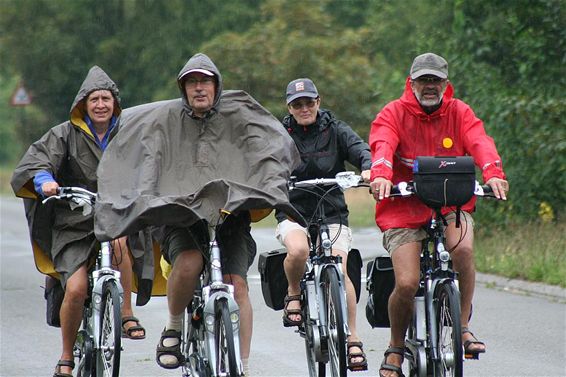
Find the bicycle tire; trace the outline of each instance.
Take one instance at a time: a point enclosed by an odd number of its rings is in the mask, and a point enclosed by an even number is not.
[[[325,377],[325,363],[317,361],[316,346],[321,347],[321,345],[317,345],[315,339],[320,339],[319,329],[316,323],[312,322],[309,318],[309,311],[308,294],[304,294],[301,314],[303,319],[303,324],[299,330],[304,337],[305,341],[305,347],[308,371],[309,373],[309,377]]]
[[[213,376],[225,376],[238,377],[240,376],[235,347],[234,337],[227,300],[224,296],[215,300],[215,333],[215,347],[216,365],[211,365],[214,370]]]
[[[94,364],[95,366],[94,357],[94,342],[86,330],[82,329],[78,333],[76,342],[74,348],[74,355],[78,358],[77,369],[77,377],[92,377],[95,373]]]
[[[119,290],[116,280],[109,280],[104,283],[102,295],[100,318],[100,332],[99,347],[96,351],[96,375],[100,377],[119,377],[121,349],[121,302]]]
[[[448,281],[439,284],[435,290],[434,298],[436,313],[438,348],[438,353],[440,360],[434,363],[434,376],[445,377],[462,377],[463,373],[463,352],[461,332],[461,321],[460,294],[454,282]]]
[[[334,266],[328,266],[322,270],[321,280],[323,291],[327,324],[329,338],[327,342],[328,346],[329,366],[331,377],[346,377],[347,373],[346,340],[346,330],[345,319],[343,315],[345,306],[345,299],[344,288],[340,281],[338,272]]]

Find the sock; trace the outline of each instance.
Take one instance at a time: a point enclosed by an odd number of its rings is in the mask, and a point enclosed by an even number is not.
[[[182,323],[184,315],[184,312],[180,313],[182,314],[177,315],[173,315],[169,313],[169,318],[165,328],[168,330],[172,330],[181,331],[182,327]]]
[[[246,359],[243,358],[241,359],[243,368],[244,375],[245,377],[249,377],[250,376],[249,369],[249,359],[246,358]]]

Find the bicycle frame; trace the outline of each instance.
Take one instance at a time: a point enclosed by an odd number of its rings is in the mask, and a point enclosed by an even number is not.
[[[435,293],[438,285],[451,281],[458,287],[457,273],[452,270],[450,255],[444,246],[445,238],[444,234],[445,228],[438,214],[432,220],[427,230],[429,234],[422,244],[420,263],[421,278],[418,292],[415,298],[413,322],[414,333],[409,332],[406,342],[408,352],[406,356],[417,369],[417,376],[427,376],[430,366],[427,360],[427,351],[430,355],[430,361],[438,362],[441,357],[439,350],[438,336],[437,309],[435,305]]]
[[[225,300],[228,309],[230,321],[230,329],[233,341],[231,352],[235,355],[237,366],[237,376],[241,376],[243,372],[243,367],[240,357],[240,342],[239,338],[240,318],[240,312],[239,307],[234,298],[234,285],[223,283],[220,248],[213,236],[210,244],[210,262],[200,277],[200,287],[195,290],[193,298],[187,310],[187,314],[183,328],[184,333],[182,339],[185,343],[184,350],[186,360],[183,369],[184,376],[199,377],[217,377],[226,376],[226,374],[217,374],[217,367],[224,361],[219,359],[216,351],[219,346],[216,331],[217,327],[216,304],[219,300]],[[230,366],[225,366],[229,374]]]
[[[99,376],[110,376],[117,377],[119,373],[119,365],[121,349],[121,316],[120,311],[123,300],[123,288],[120,282],[120,272],[112,269],[112,250],[111,241],[101,242],[98,252],[94,269],[89,270],[88,295],[84,305],[83,318],[73,350],[74,356],[79,360],[78,375],[82,377],[90,377],[93,371]],[[53,199],[61,199],[68,200],[72,209],[81,207],[84,215],[90,214],[96,198],[96,194],[84,189],[76,187],[60,187],[57,195],[46,198],[43,203]],[[113,311],[112,315],[113,323],[107,324],[103,321],[107,295],[109,295]],[[112,345],[107,345],[105,336],[115,336]],[[105,331],[104,325],[107,325],[109,330]],[[118,303],[118,310],[114,307]]]
[[[306,266],[306,271],[301,281],[303,323],[299,328],[299,333],[305,340],[309,373],[311,377],[319,376],[325,376],[326,370],[325,364],[330,362],[330,370],[333,376],[345,376],[347,366],[346,357],[346,342],[349,334],[346,294],[342,264],[342,257],[332,255],[332,242],[325,216],[323,206],[318,205],[308,230],[310,238],[310,251]],[[290,190],[300,187],[321,186],[331,186],[319,200],[324,200],[324,195],[332,190],[339,188],[343,190],[360,185],[361,177],[351,172],[343,172],[330,179],[325,178],[308,180],[299,182],[290,181]]]

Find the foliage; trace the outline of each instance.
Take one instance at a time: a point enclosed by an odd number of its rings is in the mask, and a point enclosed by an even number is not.
[[[358,35],[350,29],[335,30],[331,27],[332,19],[324,12],[313,12],[312,3],[307,2],[274,0],[266,2],[262,8],[262,22],[252,26],[249,31],[240,34],[230,33],[220,35],[203,45],[201,49],[217,62],[225,80],[225,88],[240,88],[249,92],[280,119],[287,113],[285,102],[285,90],[288,82],[299,77],[309,77],[316,83],[322,100],[322,107],[334,110],[339,118],[347,119],[348,123],[358,130],[363,137],[367,137],[368,125],[375,112],[371,110],[373,79],[376,75],[368,57],[364,53],[364,47]]]
[[[450,65],[450,79],[456,88],[456,96],[470,104],[498,146],[512,190],[507,203],[479,202],[477,219],[481,223],[487,221],[510,225],[516,218],[556,222],[563,219],[565,196],[557,187],[564,187],[566,163],[565,105],[566,21],[562,0],[418,0],[404,1],[382,0],[208,0],[56,0],[1,0],[0,5],[0,89],[0,163],[10,162],[50,127],[68,118],[69,107],[89,67],[96,64],[102,67],[120,87],[123,107],[179,96],[175,76],[190,56],[199,51],[209,54],[221,69],[227,89],[245,89],[279,118],[285,115],[284,90],[290,80],[303,76],[312,77],[320,91],[323,105],[352,126],[365,139],[376,113],[388,102],[399,97],[412,60],[418,53],[433,51],[446,57]],[[7,100],[21,79],[33,96],[34,104],[23,109],[9,108]]]

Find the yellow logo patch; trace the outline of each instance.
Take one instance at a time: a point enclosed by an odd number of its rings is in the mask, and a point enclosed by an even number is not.
[[[447,137],[443,139],[442,143],[444,148],[448,149],[452,147],[453,145],[453,140],[451,138]]]

